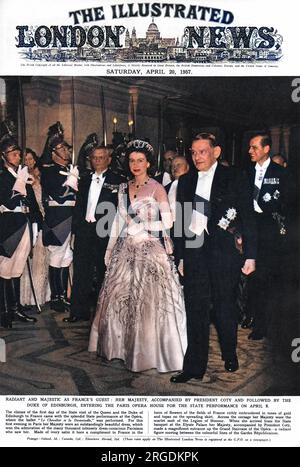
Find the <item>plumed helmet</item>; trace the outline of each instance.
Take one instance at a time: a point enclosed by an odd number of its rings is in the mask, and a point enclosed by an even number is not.
[[[90,156],[94,148],[98,146],[99,142],[98,137],[96,133],[90,133],[86,138],[79,151],[77,162],[78,167],[81,174],[83,174],[87,172],[89,172],[90,168],[89,156]]]
[[[17,141],[16,132],[16,128],[12,120],[5,120],[1,122],[0,127],[0,148],[1,156],[5,158],[8,152],[12,151],[17,149],[21,151],[21,149]]]
[[[49,127],[47,135],[47,138],[41,158],[41,163],[46,164],[51,163],[52,159],[52,153],[55,148],[60,144],[65,145],[69,150],[73,147],[67,143],[64,138],[64,130],[61,122],[57,121],[57,122]]]

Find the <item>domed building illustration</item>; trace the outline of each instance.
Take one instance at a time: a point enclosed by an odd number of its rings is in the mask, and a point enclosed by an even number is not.
[[[146,32],[146,37],[142,38],[137,38],[135,26],[132,30],[131,37],[128,28],[126,32],[125,47],[138,47],[143,44],[148,46],[156,44],[160,48],[172,47],[176,46],[176,38],[162,38],[158,27],[152,17],[152,21],[149,26]]]
[[[154,22],[154,19],[152,19],[152,23],[150,24],[146,33],[146,40],[151,42],[155,42],[159,40],[160,40],[160,34],[159,30],[157,26]]]
[[[128,29],[126,30],[125,41],[125,47],[123,51],[129,60],[130,59],[136,61],[165,61],[174,58],[180,54],[185,54],[186,51],[183,48],[178,39],[172,38],[165,38],[161,37],[161,34],[157,25],[152,17],[152,20],[146,32],[146,37],[138,38],[135,27],[132,28],[131,36]]]

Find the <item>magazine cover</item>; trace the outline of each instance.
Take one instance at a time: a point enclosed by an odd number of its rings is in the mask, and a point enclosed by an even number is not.
[[[135,461],[120,457],[127,447],[170,447],[167,460],[183,460],[178,447],[195,448],[202,446],[299,446],[300,408],[299,223],[300,79],[298,44],[299,6],[289,0],[283,4],[243,0],[138,2],[78,0],[42,4],[37,0],[0,0],[0,446],[107,446],[101,461]]]

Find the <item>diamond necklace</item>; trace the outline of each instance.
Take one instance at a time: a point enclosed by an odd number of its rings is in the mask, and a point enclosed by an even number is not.
[[[135,188],[136,192],[136,194],[132,197],[137,198],[137,197],[138,192],[142,186],[147,185],[148,181],[149,183],[150,178],[148,177],[143,183],[137,184],[136,184],[132,181],[131,183],[134,188]]]

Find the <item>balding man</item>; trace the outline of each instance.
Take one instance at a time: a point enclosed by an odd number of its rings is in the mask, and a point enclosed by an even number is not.
[[[100,205],[109,203],[113,206],[117,206],[118,187],[122,180],[119,176],[113,173],[109,168],[111,161],[110,151],[106,147],[98,146],[96,142],[94,145],[89,147],[89,158],[92,169],[92,173],[82,176],[79,183],[78,192],[74,213],[72,226],[72,230],[75,235],[74,252],[74,259],[73,264],[74,270],[73,285],[71,299],[70,316],[63,319],[64,322],[73,323],[82,320],[87,322],[90,318],[90,307],[96,303],[91,303],[91,295],[93,287],[94,272],[96,272],[96,281],[95,290],[97,298],[105,273],[104,257],[109,237],[109,231],[98,234],[97,229],[98,221],[107,214],[107,209],[103,209],[104,212],[99,212]]]
[[[165,170],[156,176],[155,175],[155,180],[162,184],[165,187],[171,183],[172,182],[171,171],[172,162],[176,156],[178,156],[179,155],[175,151],[168,149],[163,155],[163,169]]]
[[[189,171],[189,166],[188,162],[184,156],[177,156],[172,160],[171,167],[171,174],[174,180],[174,181],[167,185],[165,188],[168,194],[169,201],[171,209],[173,216],[173,220],[175,223],[176,213],[176,195],[179,176],[183,175]]]
[[[287,168],[287,162],[285,158],[280,154],[276,154],[272,156],[272,161],[281,166],[285,168]]]
[[[234,168],[223,166],[217,162],[222,150],[214,134],[200,133],[193,138],[191,148],[192,159],[195,169],[179,178],[177,192],[177,200],[178,214],[175,227],[175,256],[180,274],[184,277],[184,291],[187,319],[188,347],[184,358],[183,371],[171,377],[171,383],[185,383],[193,378],[201,380],[206,372],[208,358],[211,303],[214,305],[215,321],[218,332],[224,366],[227,372],[236,372],[239,367],[236,351],[237,345],[237,324],[236,291],[240,276],[240,270],[247,275],[255,271],[256,245],[255,223],[250,188],[246,177]],[[241,249],[240,238],[243,238],[243,249]],[[180,207],[182,215],[179,217]]]

